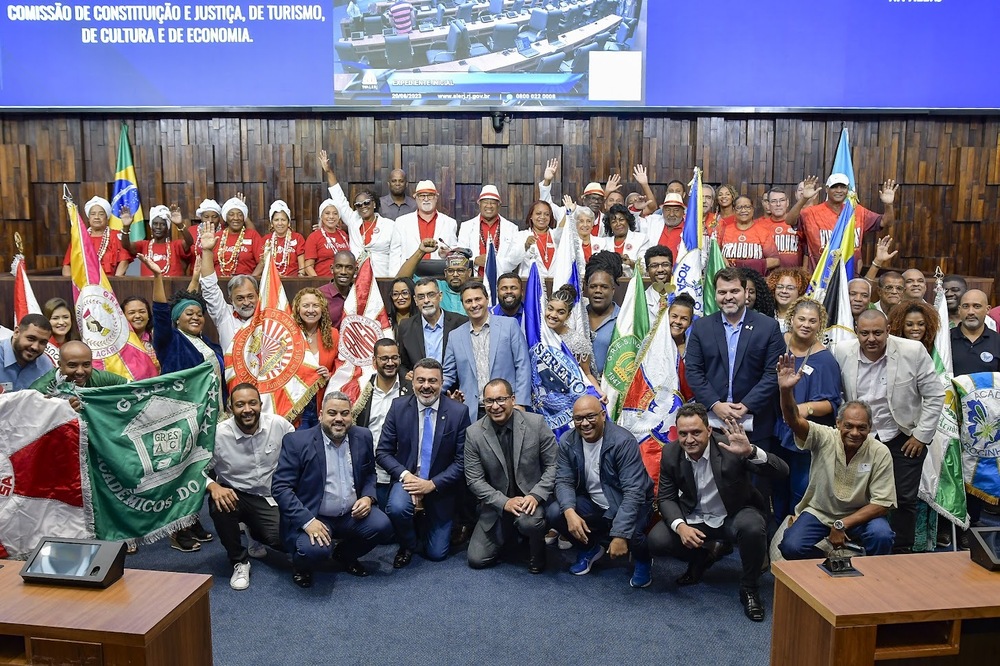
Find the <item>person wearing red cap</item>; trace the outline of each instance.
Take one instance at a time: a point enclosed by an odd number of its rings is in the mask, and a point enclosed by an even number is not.
[[[834,173],[826,181],[827,200],[820,204],[806,206],[808,201],[819,194],[818,177],[809,175],[803,182],[803,195],[786,215],[787,225],[798,228],[806,243],[806,250],[810,257],[810,267],[814,268],[830,238],[848,194],[849,177],[842,173]],[[884,207],[884,214],[878,215],[858,204],[856,211],[855,270],[860,276],[861,256],[861,243],[863,235],[889,226],[895,222],[894,199],[899,186],[894,180],[888,179],[879,190],[879,195]]]
[[[517,240],[518,230],[517,226],[499,214],[501,199],[497,188],[492,185],[484,185],[478,199],[479,215],[461,223],[458,235],[458,246],[471,249],[473,256],[474,272],[475,276],[482,276],[489,244],[494,246],[497,257],[497,275],[513,270],[520,264],[523,253],[523,241],[520,245]]]
[[[431,180],[422,180],[417,185],[415,192],[417,203],[417,211],[400,216],[395,222],[390,243],[390,273],[399,277],[402,266],[420,250],[425,241],[434,241],[435,246],[444,245],[439,247],[438,254],[443,258],[449,249],[458,245],[456,220],[438,210],[439,193]],[[424,258],[430,259],[430,253],[424,253]]]

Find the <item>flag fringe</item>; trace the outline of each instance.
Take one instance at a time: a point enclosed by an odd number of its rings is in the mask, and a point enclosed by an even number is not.
[[[981,500],[990,505],[995,506],[1000,505],[1000,498],[986,493],[978,488],[967,482],[965,485],[967,493]]]
[[[92,538],[96,538],[95,525],[95,518],[93,508],[93,494],[90,475],[91,467],[89,457],[89,435],[87,422],[77,415],[76,419],[79,425],[80,434],[79,439],[79,455],[81,467],[81,486],[85,527],[86,533]]]
[[[960,520],[936,502],[929,494],[922,491],[918,491],[918,498],[924,502],[941,517],[958,527],[962,529],[968,529],[970,522],[967,514],[964,520]]]

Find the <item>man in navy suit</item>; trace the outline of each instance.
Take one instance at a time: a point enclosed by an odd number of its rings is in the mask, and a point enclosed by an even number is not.
[[[290,433],[283,438],[281,452],[270,490],[280,509],[282,541],[293,555],[293,581],[302,588],[312,587],[312,570],[317,562],[333,557],[342,563],[350,574],[363,577],[370,574],[358,560],[376,546],[391,541],[393,528],[386,515],[375,505],[376,477],[371,431],[353,425],[350,397],[341,392],[330,392],[325,396],[317,427]],[[337,539],[341,542],[334,548],[332,539]]]
[[[709,408],[710,425],[720,431],[727,419],[735,419],[743,425],[752,443],[769,451],[777,415],[777,383],[776,368],[779,357],[785,351],[785,344],[776,320],[747,308],[746,281],[734,267],[720,270],[715,276],[716,302],[721,310],[694,322],[687,345],[685,363],[687,381],[697,401]]]
[[[385,420],[376,452],[377,463],[389,474],[392,484],[388,500],[387,511],[400,545],[393,563],[394,568],[403,568],[409,564],[418,546],[414,517],[418,509],[426,515],[426,545],[423,556],[432,561],[444,560],[448,554],[457,493],[465,488],[464,465],[464,446],[467,428],[471,425],[467,409],[460,403],[442,395],[443,371],[441,364],[433,359],[425,358],[415,363],[412,382],[413,394],[393,400]]]

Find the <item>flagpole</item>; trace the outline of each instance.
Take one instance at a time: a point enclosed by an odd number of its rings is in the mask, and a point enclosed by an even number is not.
[[[22,238],[19,232],[14,232],[14,241],[16,250],[16,254],[23,255],[24,253],[24,249],[23,245]]]

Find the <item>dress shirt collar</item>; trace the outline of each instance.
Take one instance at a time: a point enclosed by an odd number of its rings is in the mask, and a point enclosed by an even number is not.
[[[739,320],[735,324],[731,324],[724,314],[722,316],[723,325],[730,329],[734,329],[738,330],[744,325],[748,309],[745,305]]]
[[[399,393],[401,386],[398,373],[393,384],[388,391],[382,391],[379,387],[378,383],[377,374],[373,379],[373,390],[383,395],[387,395],[394,392],[397,394]]]
[[[879,364],[886,360],[887,356],[887,348],[879,358],[875,360],[870,360],[863,352],[859,347],[859,359],[862,364],[871,365]]]
[[[424,418],[424,410],[431,409],[436,412],[439,410],[440,402],[440,398],[430,405],[425,406],[417,400],[418,410],[421,418]]]
[[[320,428],[323,438],[325,447],[333,447],[334,443],[332,439],[327,435],[325,430],[321,426]],[[346,433],[345,436],[341,445],[341,446],[349,444],[349,437]]]

